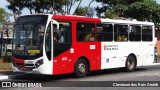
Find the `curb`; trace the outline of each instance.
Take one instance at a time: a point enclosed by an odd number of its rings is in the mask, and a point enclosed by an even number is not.
[[[0,81],[3,80],[5,80],[15,78],[19,76],[22,76],[27,74],[22,74],[10,75],[1,75],[0,73]]]
[[[146,65],[136,66],[139,67],[144,67],[151,66],[155,66],[160,65],[160,63],[154,63],[152,64]]]
[[[9,76],[5,75],[1,76],[0,75],[0,80],[10,79],[9,78]]]
[[[154,63],[150,65],[147,66],[159,65],[160,65],[160,63]]]
[[[19,76],[22,76],[27,74],[21,73],[16,73],[12,72],[14,73],[9,73],[8,75],[0,72],[0,81],[3,80],[5,80],[15,78]]]
[[[12,70],[0,70],[0,74],[2,72],[7,72],[5,71],[9,72],[12,72]]]

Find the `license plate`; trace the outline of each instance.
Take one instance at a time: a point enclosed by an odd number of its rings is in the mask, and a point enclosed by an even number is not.
[[[33,64],[33,62],[31,61],[27,61],[26,64]]]

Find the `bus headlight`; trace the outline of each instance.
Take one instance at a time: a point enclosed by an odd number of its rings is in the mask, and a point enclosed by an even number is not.
[[[37,68],[41,65],[43,64],[43,59],[39,60],[38,60],[35,65],[36,69]]]

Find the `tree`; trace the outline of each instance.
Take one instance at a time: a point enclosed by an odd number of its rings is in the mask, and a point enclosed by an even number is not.
[[[31,14],[34,13],[54,13],[67,14],[71,14],[71,12],[72,6],[76,4],[77,3],[78,3],[77,8],[79,7],[82,1],[83,0],[33,0],[35,1],[31,0],[27,0],[25,4],[24,2],[24,6],[29,9],[29,10]]]
[[[86,16],[87,14],[87,7],[80,7],[76,9],[74,13],[75,15]]]
[[[13,13],[15,21],[18,15],[19,16],[20,15],[22,10],[24,7],[25,6],[23,6],[26,1],[27,0],[7,0],[7,2],[11,3],[7,6],[9,10],[11,10]]]
[[[0,8],[0,28],[6,29],[7,27],[8,26],[4,25],[5,22],[9,22],[9,17],[12,15],[4,10],[6,9]],[[3,35],[2,32],[2,30],[0,34],[2,34],[0,35],[1,37],[0,36],[1,41],[0,42],[0,46],[2,46],[3,41],[2,36]],[[3,48],[0,48],[0,58],[1,56],[1,52],[2,50],[1,49]],[[6,45],[5,49],[7,47]],[[8,54],[4,55],[7,56],[7,55]]]
[[[146,0],[143,2],[138,2],[134,3],[129,6],[128,7],[125,11],[126,18],[127,17],[136,18],[136,19],[144,21],[146,20],[149,21],[160,21],[160,5],[155,2],[157,1],[151,0]]]
[[[91,14],[94,14],[95,10],[93,7],[90,7],[91,5],[95,0],[91,0],[88,5],[87,7],[79,7],[82,0],[81,0],[79,4],[73,14],[78,15],[86,16],[84,15],[91,16],[89,15],[94,16]]]
[[[9,10],[11,10],[13,13],[15,21],[17,17],[16,11],[17,12],[18,11],[16,7],[16,4],[14,0],[6,0],[11,4],[7,6]]]
[[[133,3],[137,2],[141,2],[145,0],[96,0],[97,2],[101,2],[102,3],[102,7],[98,7],[96,8],[97,14],[97,16],[101,17],[101,14],[104,13],[104,14],[108,12],[106,11],[110,11],[114,12],[119,16],[123,16],[123,14],[125,10],[127,7],[128,6]]]
[[[1,26],[4,22],[8,22],[9,21],[9,17],[12,15],[4,10],[6,9],[0,8],[0,22]]]
[[[24,8],[25,6],[28,10],[29,9],[31,15],[33,12],[34,7],[33,0],[27,0],[25,4],[24,2]]]
[[[157,28],[159,28],[160,16],[160,5],[154,0],[144,0],[144,2],[138,2],[134,3],[129,6],[128,7],[125,11],[124,14],[125,12],[125,17],[129,18],[133,18],[141,21],[149,21],[154,22]]]
[[[27,8],[30,12],[30,14],[37,13],[54,13],[67,14],[71,14],[71,10],[73,6],[74,5],[78,4],[76,8],[78,8],[80,5],[82,1],[83,0],[7,0],[10,4],[9,6],[8,4],[8,9],[12,10],[14,15],[15,20],[18,14],[19,16],[21,13],[21,11],[23,8]]]
[[[96,2],[101,2],[103,5],[106,4],[110,7],[114,7],[119,4],[126,5],[124,6],[129,5],[135,2],[143,2],[145,0],[96,0]]]
[[[105,14],[104,13],[104,18],[108,18],[112,19],[119,16],[120,15],[116,13],[112,10],[107,10]]]
[[[53,8],[53,2],[55,0],[23,0],[26,2],[23,2],[23,6],[25,6],[22,8],[27,8],[30,12],[30,14],[37,13],[50,13],[52,11],[53,13],[53,9],[51,11],[51,8]]]
[[[30,12],[30,14],[39,13],[56,13],[64,15],[68,14],[67,15],[74,13],[73,14],[75,13],[70,11],[76,10],[80,7],[82,0],[7,0],[10,4],[7,6],[9,10],[10,9],[13,12],[15,21],[17,17],[18,16],[20,15],[22,10],[24,9],[22,8],[27,8]],[[86,11],[89,11],[91,4],[96,0],[91,0],[89,3],[87,8]],[[76,8],[71,8],[74,6],[76,6]]]
[[[103,17],[101,15],[102,13],[106,13],[107,10],[109,10],[109,6],[105,5],[102,7],[96,7],[97,15],[99,17]]]
[[[87,6],[88,10],[87,8],[87,16],[89,17],[93,17],[95,10],[93,7],[88,8]]]
[[[77,4],[77,5],[75,10],[80,7],[80,5],[82,1],[83,0],[53,0],[52,4],[53,7],[52,8],[53,12],[51,13],[55,12],[53,13],[59,13],[63,15],[69,14],[67,15],[71,14],[71,10],[75,8],[72,8],[73,6]],[[52,1],[52,0],[51,0],[51,1]]]

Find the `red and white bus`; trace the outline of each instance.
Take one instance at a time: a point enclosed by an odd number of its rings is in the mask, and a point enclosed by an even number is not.
[[[144,22],[133,20],[134,21],[127,20],[105,19],[84,17],[80,16],[73,16],[49,15],[40,14],[36,15],[27,15],[18,17],[14,30],[13,48],[12,57],[12,63],[13,71],[18,72],[27,72],[45,74],[54,75],[70,73],[74,73],[78,77],[85,77],[89,71],[98,70],[113,68],[117,68],[124,67],[128,71],[132,71],[138,66],[151,65],[154,61],[154,47],[156,42],[155,33],[155,28],[154,23],[150,22]]]

